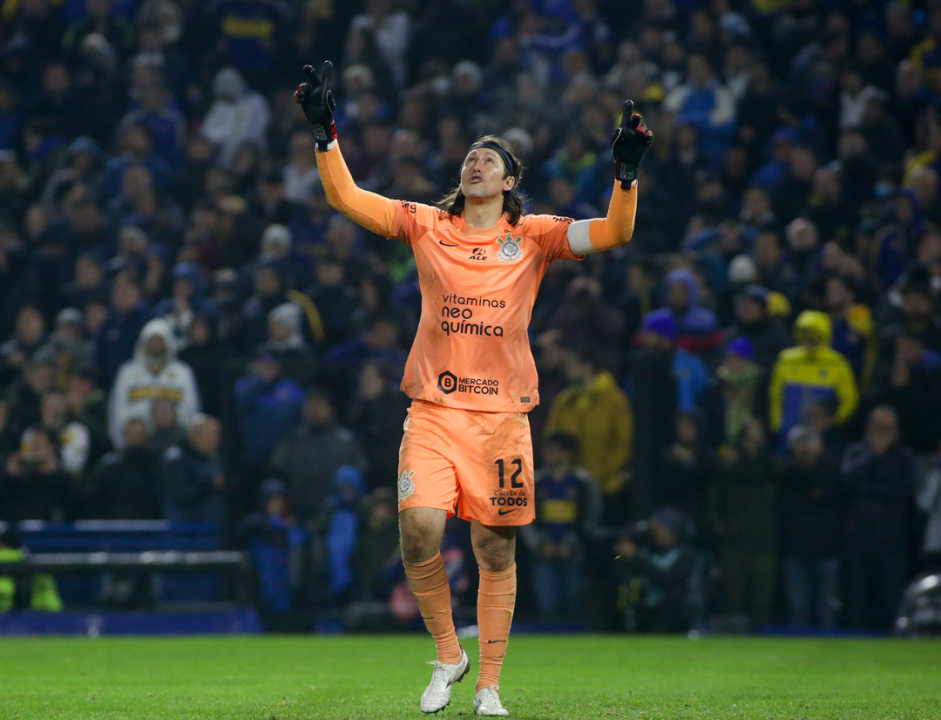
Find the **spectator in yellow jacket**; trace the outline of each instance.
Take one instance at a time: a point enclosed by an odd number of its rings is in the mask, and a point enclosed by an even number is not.
[[[629,400],[608,371],[599,369],[591,350],[572,352],[565,364],[565,372],[570,384],[558,394],[551,406],[546,428],[546,432],[565,431],[577,437],[579,444],[577,465],[583,467],[598,483],[607,501],[621,490],[624,482],[623,469],[630,457],[633,433],[633,418]]]
[[[770,429],[777,433],[779,440],[785,438],[789,430],[804,419],[813,403],[825,398],[833,398],[836,402],[835,422],[840,425],[851,417],[858,403],[858,391],[852,368],[845,357],[830,347],[832,332],[830,319],[825,313],[814,311],[803,311],[794,324],[794,335],[797,345],[780,352],[773,369],[769,393]],[[783,441],[778,445],[783,449]]]

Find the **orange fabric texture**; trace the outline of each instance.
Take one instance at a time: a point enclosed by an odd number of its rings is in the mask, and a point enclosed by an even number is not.
[[[637,206],[637,186],[632,187],[627,190],[621,189],[620,182],[616,181],[609,205],[607,214],[605,218],[592,220],[589,225],[589,240],[593,248],[598,251],[608,250],[626,243],[631,239],[634,228]]]
[[[422,315],[405,370],[401,389],[410,397],[451,407],[492,412],[526,412],[538,404],[537,376],[527,331],[539,285],[550,261],[575,258],[568,244],[567,231],[572,219],[540,215],[525,216],[513,227],[505,217],[488,230],[469,227],[463,219],[427,205],[390,200],[356,187],[337,146],[316,156],[329,203],[347,217],[375,233],[404,240],[414,251],[422,297]]]
[[[491,685],[499,686],[499,675],[506,653],[517,593],[516,564],[501,572],[492,572],[481,569],[477,607],[477,615],[479,631],[480,671],[476,688],[478,691]]]
[[[533,487],[534,481],[531,433],[527,415],[520,413],[486,413],[449,408],[417,400],[410,407],[399,455],[399,511],[415,507],[437,508],[467,520],[474,519],[491,526],[512,526],[528,524],[534,517]]]
[[[450,587],[444,562],[439,551],[433,558],[423,562],[412,564],[404,561],[405,572],[418,604],[420,612],[426,627],[435,640],[438,661],[450,664],[456,663],[460,660],[461,650],[455,631],[452,615]]]

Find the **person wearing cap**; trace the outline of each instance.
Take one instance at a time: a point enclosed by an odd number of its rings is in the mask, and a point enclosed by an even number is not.
[[[326,62],[320,74],[307,65],[307,78],[294,95],[313,131],[322,183],[329,202],[342,214],[376,235],[404,240],[415,254],[423,311],[401,388],[413,399],[400,452],[398,490],[405,571],[437,651],[432,678],[419,703],[423,713],[439,712],[449,704],[452,686],[467,674],[470,664],[454,630],[447,573],[440,550],[447,517],[457,515],[471,523],[472,544],[481,570],[477,619],[480,630],[480,665],[474,707],[476,715],[507,716],[500,700],[499,681],[516,601],[516,529],[533,521],[533,457],[527,414],[539,401],[536,371],[527,332],[538,287],[551,262],[619,247],[631,239],[636,211],[638,168],[654,137],[627,101],[612,140],[615,182],[606,217],[585,220],[526,214],[518,187],[524,168],[505,138],[483,135],[469,148],[461,167],[460,182],[439,207],[385,198],[357,187],[339,147],[334,116],[336,100],[331,89],[332,63]]]
[[[692,581],[698,563],[689,543],[695,532],[695,527],[687,515],[676,507],[664,506],[654,511],[645,523],[637,524],[616,541],[614,548],[616,555],[614,568],[625,599],[623,608],[625,629],[629,631],[660,633],[688,632],[695,620],[689,602],[692,591]]]
[[[761,397],[762,391],[767,389],[767,376],[755,362],[754,353],[750,340],[746,337],[736,337],[726,343],[721,361],[716,369],[711,383],[702,403],[710,422],[711,439],[725,446],[734,445],[744,423],[749,417],[763,417],[767,402]]]
[[[768,313],[769,293],[767,289],[758,285],[749,285],[737,294],[735,301],[735,310],[736,322],[727,332],[727,341],[738,338],[746,338],[751,345],[755,361],[768,378],[779,353],[791,345],[787,332],[781,325],[770,318]]]
[[[794,335],[797,345],[780,353],[773,369],[769,391],[769,412],[770,430],[778,436],[777,448],[783,451],[787,434],[792,427],[802,421],[808,412],[810,403],[823,397],[834,397],[837,401],[836,420],[838,424],[845,423],[854,414],[859,398],[856,380],[847,359],[829,346],[832,333],[830,319],[825,313],[807,310],[801,313],[794,324]]]
[[[696,406],[708,385],[709,375],[706,365],[698,356],[677,345],[678,333],[676,322],[671,314],[658,311],[654,311],[645,317],[635,338],[635,345],[673,351],[671,365],[676,384],[677,396],[676,400],[678,409],[689,409]]]

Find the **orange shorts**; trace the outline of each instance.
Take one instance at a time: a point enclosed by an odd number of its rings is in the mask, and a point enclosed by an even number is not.
[[[534,518],[534,476],[531,431],[526,413],[483,412],[451,408],[415,399],[409,409],[399,454],[398,511],[416,507],[437,508],[467,520],[474,519],[489,526],[513,526],[529,524]]]

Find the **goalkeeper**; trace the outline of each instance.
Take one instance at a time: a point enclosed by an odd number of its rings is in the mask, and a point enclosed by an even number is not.
[[[613,248],[631,240],[636,210],[638,168],[653,138],[628,100],[612,140],[615,184],[606,218],[579,221],[543,215],[524,215],[519,185],[523,169],[510,144],[497,136],[481,136],[471,145],[461,167],[459,184],[437,207],[386,198],[357,188],[343,159],[333,119],[332,64],[325,61],[321,73],[306,65],[307,80],[294,94],[313,130],[319,169],[327,199],[333,208],[371,232],[406,242],[414,252],[422,297],[422,310],[418,329],[405,368],[401,389],[412,399],[399,452],[398,499],[402,551],[406,574],[437,650],[431,681],[420,698],[421,711],[432,714],[450,703],[451,687],[469,672],[469,660],[454,634],[448,578],[439,550],[447,518],[455,514],[470,522],[472,544],[480,570],[477,610],[479,631],[480,665],[473,708],[478,716],[507,715],[499,697],[499,676],[506,650],[516,598],[516,528],[532,521],[534,515],[532,442],[526,413],[538,403],[537,375],[527,333],[536,294],[549,263]]]

